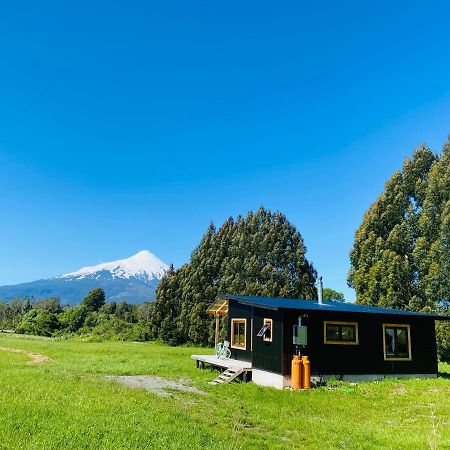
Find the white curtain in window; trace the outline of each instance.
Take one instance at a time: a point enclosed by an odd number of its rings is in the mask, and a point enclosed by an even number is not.
[[[387,328],[389,329],[386,329],[386,334],[389,336],[390,342],[388,342],[388,348],[391,347],[391,352],[394,353],[395,353],[395,330],[391,328]]]

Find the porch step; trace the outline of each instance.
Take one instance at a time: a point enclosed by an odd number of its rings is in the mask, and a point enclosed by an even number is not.
[[[243,372],[243,368],[236,368],[230,367],[219,375],[212,381],[208,383],[212,385],[223,384],[227,384],[229,383],[235,379]]]

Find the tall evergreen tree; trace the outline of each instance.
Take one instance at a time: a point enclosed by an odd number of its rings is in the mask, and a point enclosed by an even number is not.
[[[278,212],[273,213],[261,207],[255,214],[251,212],[244,218],[240,216],[235,220],[230,217],[217,231],[211,223],[197,248],[192,253],[190,262],[177,270],[171,268],[162,279],[157,291],[157,298],[152,314],[152,329],[154,336],[174,344],[188,342],[199,344],[212,343],[214,334],[213,320],[206,312],[209,305],[219,293],[229,293],[245,295],[257,295],[312,299],[316,297],[315,283],[316,272],[305,256],[306,250],[302,237],[293,225],[289,223],[285,216]]]
[[[357,302],[361,303],[427,312],[436,311],[446,314],[450,311],[450,285],[448,281],[450,277],[450,143],[447,141],[440,156],[433,153],[423,145],[415,150],[413,158],[405,160],[402,171],[398,171],[386,184],[385,190],[365,214],[362,223],[356,232],[353,247],[350,254],[351,267],[348,278],[349,286],[356,288]],[[440,357],[450,358],[450,347],[449,326],[440,323],[438,327],[438,343]]]
[[[415,254],[418,240],[420,245],[419,226],[428,189],[428,179],[430,171],[438,157],[423,145],[414,151],[413,159],[406,158],[402,171],[397,171],[385,186],[385,190],[365,214],[363,221],[356,233],[353,247],[350,254],[351,268],[348,279],[350,286],[355,288],[358,302],[402,309],[422,309],[425,300],[423,287],[420,283],[420,262]]]

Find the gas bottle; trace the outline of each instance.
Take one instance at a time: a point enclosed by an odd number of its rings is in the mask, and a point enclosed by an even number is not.
[[[303,388],[302,387],[302,361],[299,355],[294,355],[292,360],[291,367],[291,388],[295,390]]]
[[[302,388],[304,389],[308,389],[311,387],[310,376],[310,362],[308,358],[308,356],[303,356],[302,359],[302,366],[303,370],[302,379]]]

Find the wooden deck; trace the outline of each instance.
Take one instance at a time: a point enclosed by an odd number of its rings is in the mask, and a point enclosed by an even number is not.
[[[212,367],[220,369],[222,371],[229,369],[238,369],[242,370],[243,374],[244,381],[248,380],[247,374],[251,373],[252,369],[252,364],[249,362],[241,361],[233,359],[222,359],[218,358],[214,355],[192,355],[191,358],[196,361],[197,368],[205,368],[205,364],[206,364]]]

